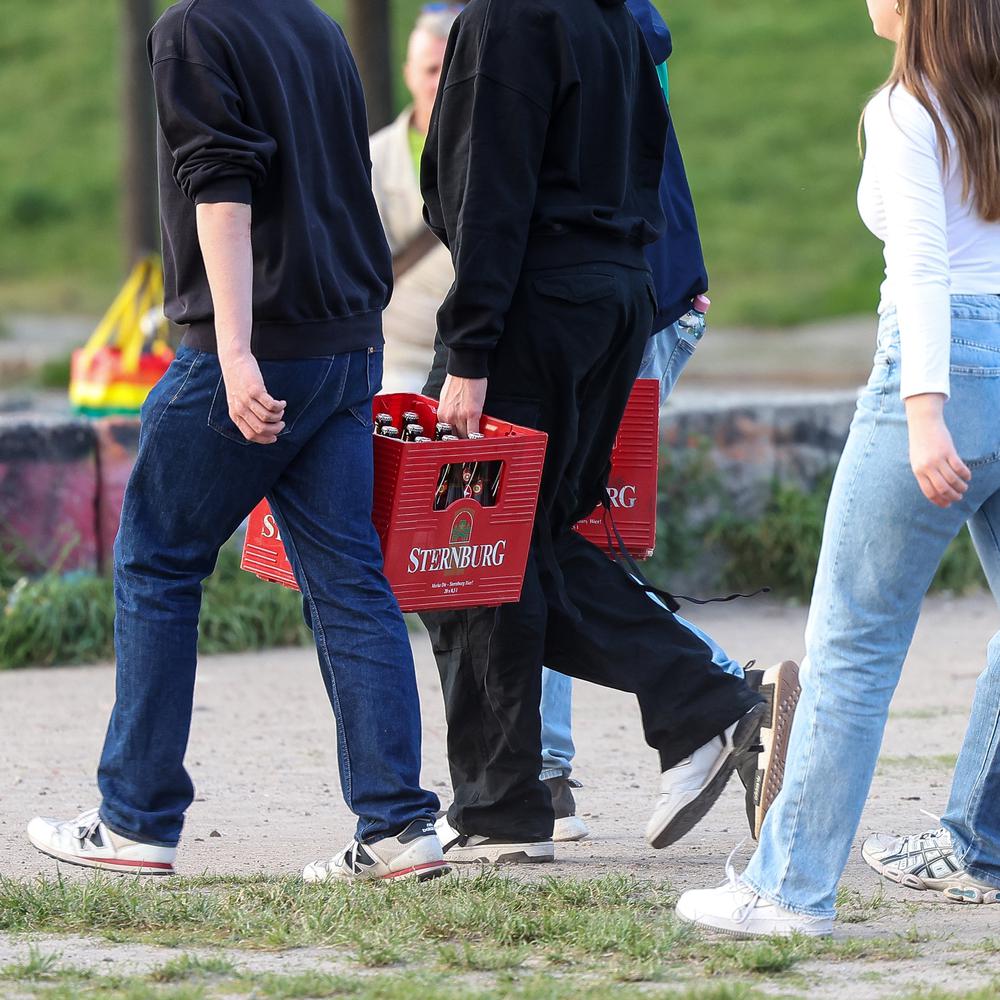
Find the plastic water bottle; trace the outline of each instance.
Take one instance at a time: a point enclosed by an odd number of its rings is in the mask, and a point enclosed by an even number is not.
[[[680,318],[677,322],[681,337],[694,347],[702,338],[706,330],[707,314],[711,304],[710,300],[706,295],[700,294],[694,298],[692,309]]]

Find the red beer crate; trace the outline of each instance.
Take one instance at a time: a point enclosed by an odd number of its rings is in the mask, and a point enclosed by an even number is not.
[[[544,433],[483,416],[481,426],[483,440],[411,443],[376,435],[373,440],[375,469],[373,521],[381,539],[386,576],[404,612],[496,605],[519,600],[530,541],[547,440]],[[241,566],[259,577],[297,589],[274,518],[265,500],[250,515]],[[440,511],[435,508],[435,501],[445,468],[475,462],[502,463],[495,506],[483,506],[472,498],[459,498]],[[402,427],[401,414],[413,410],[419,422],[431,436],[437,420],[436,401],[414,394],[385,394],[374,398],[374,414],[389,413],[396,427]]]
[[[608,492],[615,524],[627,548],[635,559],[649,558],[655,549],[659,426],[659,382],[655,379],[641,379],[636,382],[627,405],[612,454],[612,469],[609,477]],[[599,506],[590,516],[577,524],[575,529],[591,542],[608,551],[608,537],[604,522],[604,508]]]

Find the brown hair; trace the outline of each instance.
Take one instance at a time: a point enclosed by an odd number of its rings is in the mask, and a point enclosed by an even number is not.
[[[948,164],[949,146],[942,116],[951,127],[961,162],[964,198],[972,197],[977,213],[988,222],[1000,221],[1000,0],[902,0],[902,31],[891,72],[885,85],[893,89],[900,85],[913,94],[930,115],[936,130],[945,168]]]

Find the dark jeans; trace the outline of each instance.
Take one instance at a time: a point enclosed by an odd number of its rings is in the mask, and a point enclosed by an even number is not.
[[[551,837],[553,817],[549,792],[539,779],[541,760],[539,708],[542,664],[574,677],[637,694],[646,740],[659,753],[661,769],[668,769],[730,726],[760,700],[743,682],[712,663],[712,651],[669,612],[651,600],[630,575],[572,530],[572,525],[601,502],[614,441],[646,344],[655,307],[649,272],[603,262],[589,266],[524,272],[491,364],[486,413],[548,432],[549,438],[533,542],[520,601],[499,608],[425,614],[442,680],[448,723],[448,749],[455,799],[448,818],[458,832],[510,839],[536,840]],[[440,348],[426,391],[437,395],[444,377],[444,353]]]
[[[321,358],[260,363],[269,393],[287,401],[286,426],[275,445],[249,444],[230,420],[218,356],[184,347],[143,407],[139,452],[127,490],[115,550],[117,696],[99,769],[102,818],[113,830],[136,840],[169,846],[177,843],[194,788],[183,764],[191,720],[202,581],[213,571],[219,550],[261,498],[267,495],[303,595],[306,617],[313,630],[325,684],[336,718],[341,783],[346,803],[358,817],[357,838],[367,842],[395,833],[417,818],[432,818],[439,804],[435,795],[420,788],[420,714],[411,652],[403,617],[384,577],[379,541],[371,521],[373,465],[371,399],[381,382],[382,352],[374,349]],[[280,679],[276,679],[275,711],[280,712]]]

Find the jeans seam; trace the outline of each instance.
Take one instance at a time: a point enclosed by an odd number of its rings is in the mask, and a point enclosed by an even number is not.
[[[964,812],[964,821],[966,829],[975,835],[973,824],[973,815],[981,803],[984,792],[984,784],[983,779],[988,767],[988,761],[991,755],[990,750],[995,746],[1000,726],[1000,716],[994,719],[994,725],[987,748],[983,755],[983,762],[977,775],[974,795],[966,805]],[[1000,551],[1000,542],[997,532],[986,511],[981,510],[984,520],[988,527],[995,547]],[[972,849],[973,843],[971,839],[962,856],[963,862]]]
[[[841,517],[841,524],[838,528],[837,545],[830,574],[835,577],[841,553],[843,535],[842,524],[853,505],[861,472],[861,468],[872,453],[872,446],[879,423],[879,419],[884,413],[888,376],[880,389],[878,409],[874,413],[872,427],[867,439],[864,450],[856,466],[847,494],[845,509],[845,517]],[[776,883],[779,887],[785,883],[792,862],[793,846],[798,830],[803,807],[803,797],[800,793],[796,806],[788,841],[788,848],[785,861]],[[804,758],[811,764],[816,742],[816,717],[818,713],[814,712],[808,737],[808,751]],[[817,705],[822,704],[823,684],[817,675],[814,701]],[[825,613],[829,619],[832,610],[832,596]],[[766,893],[760,892],[765,898],[769,898]],[[757,886],[754,891],[760,891]]]
[[[337,685],[336,677],[323,623],[318,613],[305,568],[299,556],[287,522],[281,515],[279,508],[273,497],[269,497],[268,501],[272,511],[280,521],[284,522],[282,534],[283,542],[290,555],[301,568],[301,590],[309,605],[313,620],[314,632],[321,646],[329,673],[339,740],[344,757],[344,768],[346,775],[346,797],[349,806],[354,812],[352,770],[350,759],[350,752]]]

